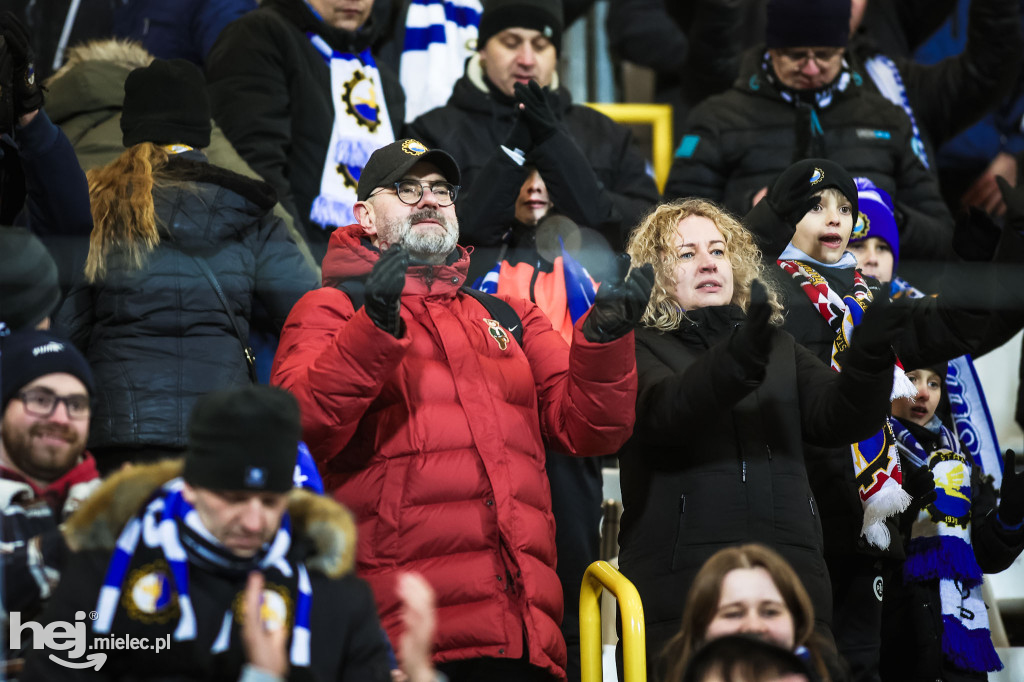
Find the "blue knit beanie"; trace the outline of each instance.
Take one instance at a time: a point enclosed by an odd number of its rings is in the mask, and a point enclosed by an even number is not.
[[[849,243],[854,243],[872,237],[880,238],[888,243],[892,252],[895,270],[899,257],[899,234],[894,215],[893,203],[888,193],[863,176],[854,178],[857,187],[859,206],[859,216],[852,233]]]

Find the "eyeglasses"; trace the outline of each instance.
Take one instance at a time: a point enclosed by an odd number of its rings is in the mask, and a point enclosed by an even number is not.
[[[779,55],[801,67],[805,66],[812,58],[818,67],[825,67],[833,60],[843,52],[843,48],[834,48],[802,49],[779,49]]]
[[[36,389],[32,389],[16,393],[16,399],[21,400],[24,405],[25,412],[36,417],[49,417],[54,414],[58,403],[63,403],[66,407],[69,418],[76,420],[87,419],[90,413],[90,400],[88,396],[80,394],[64,396],[59,396],[48,390]]]
[[[392,184],[399,200],[408,205],[416,205],[421,200],[425,187],[429,188],[439,206],[444,207],[453,205],[461,186],[439,181],[430,183],[423,183],[413,180],[402,180]]]

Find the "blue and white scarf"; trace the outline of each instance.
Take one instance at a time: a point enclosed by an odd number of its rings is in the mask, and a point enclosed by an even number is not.
[[[411,122],[421,114],[446,104],[456,82],[464,73],[467,59],[475,53],[482,7],[479,0],[412,0],[407,13],[405,38],[399,71],[400,80],[406,96],[406,122]]]
[[[323,168],[319,195],[314,199],[310,213],[310,220],[326,229],[353,224],[355,220],[352,207],[357,200],[356,190],[361,172],[373,151],[395,141],[378,70],[369,48],[357,55],[335,51],[319,35],[306,33],[311,42],[329,65],[335,118]]]
[[[942,613],[942,650],[947,659],[959,669],[981,672],[1001,670],[1002,664],[992,644],[986,607],[981,594],[982,573],[971,546],[971,461],[960,450],[956,435],[934,418],[926,428],[937,431],[941,437],[941,446],[929,453],[899,420],[891,420],[901,455],[913,465],[930,469],[935,482],[936,500],[919,511],[913,524],[904,567],[905,582],[922,583],[937,581]]]
[[[889,57],[879,54],[867,60],[864,65],[866,70],[880,92],[884,97],[904,110],[910,119],[912,126],[912,138],[911,142],[912,150],[926,168],[930,168],[929,162],[919,127],[908,97],[904,83],[897,66]]]
[[[175,593],[180,616],[173,634],[174,641],[190,641],[196,638],[196,618],[190,595],[189,559],[179,533],[179,523],[207,540],[216,543],[199,518],[198,514],[182,495],[184,480],[179,477],[164,484],[142,512],[131,519],[119,535],[98,600],[93,628],[97,634],[109,634],[120,601],[125,579],[140,541],[147,547],[161,551],[170,569],[170,576],[157,576],[158,596],[154,596],[154,602],[171,599]],[[286,558],[291,545],[290,519],[287,513],[282,517],[280,528],[256,566],[260,570],[275,569],[288,579],[297,575],[298,591],[295,608],[290,661],[293,666],[308,667],[310,663],[310,615],[312,600],[312,588],[305,566],[300,563],[294,567]],[[212,654],[227,651],[230,641],[232,614],[230,607],[224,614],[219,632],[211,648]],[[286,614],[281,614],[280,622],[287,622]],[[159,585],[165,578],[168,584]]]
[[[996,432],[982,386],[970,355],[964,355],[949,361],[946,379],[946,388],[951,408],[954,428],[958,441],[964,444],[975,465],[981,466],[982,473],[993,477],[997,489],[1001,486],[1003,459]],[[899,277],[895,277],[891,285],[891,297],[923,298],[927,295]]]

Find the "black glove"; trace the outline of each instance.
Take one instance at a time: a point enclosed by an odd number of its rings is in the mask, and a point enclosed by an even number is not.
[[[401,305],[401,294],[405,283],[406,273],[411,259],[408,252],[396,243],[383,253],[373,267],[365,285],[365,308],[367,314],[377,327],[399,338],[403,335],[400,315]]]
[[[29,34],[13,12],[7,10],[0,18],[0,24],[3,28],[3,35],[12,59],[13,71],[13,97],[15,118],[36,110],[43,105],[43,92],[36,80],[34,65],[34,55]]]
[[[902,333],[909,315],[905,305],[893,304],[886,295],[881,294],[875,297],[865,312],[860,324],[856,326],[847,356],[846,362],[868,372],[881,371],[887,367],[891,369],[895,361],[892,345]]]
[[[624,336],[636,326],[645,312],[653,286],[654,278],[653,266],[649,263],[630,271],[631,260],[629,254],[619,254],[617,258],[618,276],[614,279],[607,280],[601,284],[596,294],[595,301],[582,327],[582,332],[587,340],[596,343],[605,343]]]
[[[768,302],[767,290],[759,280],[755,280],[751,283],[750,298],[746,322],[736,328],[728,343],[729,351],[750,377],[763,378],[764,369],[768,362],[773,331],[770,321],[773,311]]]
[[[985,211],[976,207],[971,207],[959,215],[954,228],[953,241],[953,247],[956,254],[966,261],[990,262],[994,255],[1001,236],[1001,229]]]
[[[997,176],[996,181],[1007,208],[1005,223],[1007,227],[1015,230],[1020,233],[1024,234],[1024,186],[1019,184],[1015,187],[1011,187],[1004,178]]]
[[[517,112],[514,124],[503,144],[506,148],[524,153],[528,151],[532,148],[531,141],[531,135],[522,112]]]
[[[820,201],[813,193],[809,193],[809,184],[806,173],[784,172],[778,176],[765,197],[771,210],[789,225],[795,226],[803,217],[810,210]]]
[[[928,466],[913,466],[907,463],[902,466],[903,473],[902,484],[903,489],[913,497],[912,508],[919,510],[934,502],[937,497],[933,473]]]
[[[1004,468],[1000,492],[1000,501],[998,509],[998,518],[1004,525],[1013,526],[1021,524],[1024,519],[1024,472],[1016,472],[1015,467],[1015,454],[1013,450],[1006,450],[1004,462]]]
[[[12,58],[7,48],[5,39],[0,35],[0,134],[11,132],[14,126],[13,99],[13,89],[12,85],[13,71]]]
[[[558,120],[542,89],[535,81],[531,80],[527,86],[516,81],[514,91],[517,102],[525,106],[519,110],[519,117],[523,119],[530,133],[534,146],[541,144],[556,133],[558,129]]]

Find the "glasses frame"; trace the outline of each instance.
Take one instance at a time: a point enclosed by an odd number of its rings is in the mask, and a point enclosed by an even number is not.
[[[421,182],[410,179],[396,181],[389,186],[383,186],[376,189],[393,189],[398,199],[405,205],[416,205],[422,200],[425,190],[424,188],[429,188],[432,194],[440,207],[447,207],[454,204],[461,186],[443,181],[435,181],[428,183]],[[415,184],[419,186],[419,194],[414,201],[408,202],[403,199],[399,190],[400,186],[404,183]],[[435,185],[444,185],[450,188],[451,203],[443,203],[432,190]],[[377,191],[375,190],[370,196],[376,195]]]
[[[786,52],[790,49],[788,48],[783,48],[779,50],[779,54],[792,63],[802,69],[812,59],[819,68],[824,68],[829,65],[832,60],[843,54],[843,48],[821,48],[830,52],[828,56],[819,56],[819,50],[811,49],[804,49],[799,57],[794,57]]]
[[[14,397],[21,401],[24,409],[26,413],[32,416],[42,418],[50,418],[56,411],[59,404],[63,403],[69,419],[77,421],[88,419],[91,414],[91,401],[87,400],[86,409],[85,414],[76,416],[72,412],[71,399],[81,396],[83,394],[75,394],[64,396],[58,395],[49,391],[36,388],[27,390],[19,391]],[[35,411],[29,407],[28,397],[37,391],[42,394],[51,396],[54,400],[52,407],[47,413]]]

